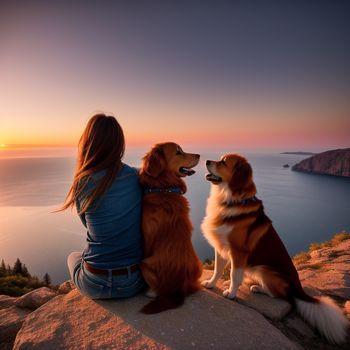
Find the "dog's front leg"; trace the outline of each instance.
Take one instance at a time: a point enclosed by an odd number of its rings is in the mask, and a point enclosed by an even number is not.
[[[230,280],[230,284],[228,289],[224,290],[223,295],[225,297],[230,299],[234,299],[239,288],[243,280],[244,274],[244,269],[241,267],[235,267],[235,262],[232,256],[230,258],[231,263]]]
[[[215,262],[214,273],[212,277],[208,280],[206,280],[202,281],[202,285],[206,288],[210,288],[208,289],[215,287],[216,284],[218,280],[222,275],[224,268],[226,264],[227,260],[220,255],[216,249],[215,250]]]

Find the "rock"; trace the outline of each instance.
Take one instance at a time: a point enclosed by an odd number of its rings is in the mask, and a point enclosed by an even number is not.
[[[313,264],[331,262],[332,264],[337,261],[340,262],[350,262],[350,257],[348,253],[346,253],[347,248],[349,247],[349,243],[347,239],[346,241],[341,242],[335,246],[333,247],[326,247],[315,250],[310,252],[310,256]]]
[[[31,311],[27,309],[20,309],[14,306],[11,306],[7,308],[0,310],[0,344],[4,343],[13,342],[14,338],[21,327],[23,322],[25,318]]]
[[[7,307],[12,306],[17,298],[5,295],[0,295],[0,309],[9,308]]]
[[[349,300],[345,303],[344,308],[346,313],[350,318],[350,300]]]
[[[309,326],[309,325],[304,322],[299,316],[297,316],[295,312],[291,313],[286,319],[286,325],[290,328],[297,332],[298,332],[299,336],[304,337],[311,338],[315,337],[315,335],[313,331]]]
[[[320,291],[320,290],[306,286],[304,284],[303,288],[305,292],[309,295],[313,297],[320,297],[325,294]]]
[[[350,297],[350,239],[341,242],[332,247],[327,247],[316,250],[310,253],[311,258],[306,263],[301,266],[298,266],[299,277],[304,287],[312,288],[326,294],[348,300]]]
[[[244,283],[237,294],[238,301],[254,309],[263,315],[273,320],[281,320],[290,312],[291,308],[291,304],[281,299],[271,297],[267,295],[255,293],[250,293],[250,286]]]
[[[339,263],[345,263],[350,264],[350,256],[349,254],[347,255],[341,255],[333,259],[332,264]]]
[[[322,256],[323,249],[317,249],[319,250],[315,250],[311,252],[310,253],[310,257],[313,259],[320,259]]]
[[[300,318],[295,309],[290,312],[289,303],[260,294],[250,293],[249,286],[246,282],[242,285],[234,301],[222,297],[225,282],[221,278],[214,290],[204,290],[188,297],[181,308],[164,312],[156,315],[144,315],[138,311],[150,300],[142,295],[126,300],[106,300],[94,301],[82,295],[75,289],[68,293],[58,295],[27,316],[21,329],[17,334],[13,349],[136,349],[191,349],[195,347],[202,349],[298,349],[318,350],[350,349],[350,336],[345,344],[336,347],[328,343],[315,332]],[[350,264],[350,239],[336,244],[319,249],[304,263],[297,268],[306,293],[316,297],[326,294],[336,295],[335,301],[344,306],[344,311],[350,319],[350,297],[346,297],[350,286],[349,278]],[[61,293],[67,292],[72,286],[68,281],[59,286]],[[214,271],[204,270],[202,279],[209,279]],[[11,342],[1,343],[1,349],[11,349]],[[16,308],[12,306],[0,311],[13,313]],[[0,299],[7,303],[12,302],[3,297]]]
[[[292,167],[292,170],[304,172],[308,172],[321,174],[341,176],[350,177],[350,148],[345,149],[340,149],[332,150],[320,153],[303,160]]]
[[[303,286],[307,286],[313,288],[315,288],[321,291],[325,294],[332,295],[345,299],[350,299],[350,277],[348,273],[341,272],[336,270],[322,271],[317,270],[307,274],[307,278],[305,278],[305,274],[301,270],[299,273],[300,278],[302,282]]]
[[[250,292],[250,288],[248,284],[243,283],[240,288],[237,294],[236,301],[252,308],[270,319],[275,320],[281,320],[289,313],[291,309],[291,305],[287,302],[281,299],[273,298],[263,294],[253,293]],[[221,296],[222,296],[222,291],[228,287],[224,287],[224,281],[220,279],[215,289],[209,290]],[[209,279],[214,271],[204,270],[201,280]]]
[[[183,350],[196,348],[205,349],[301,349],[298,345],[293,343],[256,311],[234,301],[227,300],[205,290],[199,292],[187,298],[184,305],[180,308],[171,310],[154,315],[144,315],[139,312],[140,308],[150,300],[141,294],[133,298],[122,300],[93,301],[80,294],[78,290],[74,290],[68,294],[56,297],[28,316],[16,338],[13,350],[24,349],[66,349],[179,349]]]
[[[20,297],[16,300],[14,304],[18,307],[20,308],[24,308],[35,309],[41,306],[51,299],[58,295],[59,294],[55,291],[49,288],[45,287],[41,287],[41,288],[36,289]]]
[[[76,288],[74,284],[71,280],[67,280],[60,285],[58,289],[59,294],[66,294],[70,292],[72,290]]]

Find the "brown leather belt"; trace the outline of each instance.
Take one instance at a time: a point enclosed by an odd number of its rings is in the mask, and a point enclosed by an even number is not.
[[[86,269],[90,272],[95,274],[99,274],[108,275],[108,270],[106,269],[101,269],[93,267],[85,261],[84,260],[84,265]],[[117,269],[112,269],[112,274],[113,276],[120,275],[127,275],[128,273],[128,269],[126,268],[115,268]],[[135,264],[130,266],[130,270],[131,272],[135,272],[140,269],[138,264]]]

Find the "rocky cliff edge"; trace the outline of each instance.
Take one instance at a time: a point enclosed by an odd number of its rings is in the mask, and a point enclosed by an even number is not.
[[[295,312],[288,303],[259,294],[250,294],[248,280],[241,288],[235,301],[224,299],[221,295],[225,282],[221,280],[214,291],[203,290],[187,298],[184,307],[149,316],[140,314],[139,310],[148,300],[143,294],[126,300],[116,300],[94,301],[80,294],[69,281],[65,282],[57,293],[43,287],[19,298],[0,296],[0,348],[5,350],[10,349],[119,349],[258,349],[350,349],[350,340],[342,346],[329,345],[315,333]],[[326,294],[334,298],[350,317],[350,238],[333,246],[316,249],[297,265],[302,282],[308,293],[316,296]],[[211,275],[212,271],[204,270],[203,279]]]

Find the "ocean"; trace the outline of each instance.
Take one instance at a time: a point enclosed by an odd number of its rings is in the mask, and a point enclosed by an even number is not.
[[[85,229],[74,211],[53,213],[62,203],[72,181],[75,164],[74,152],[55,152],[38,152],[33,156],[22,158],[18,152],[4,158],[4,153],[0,154],[0,258],[12,265],[17,257],[27,266],[30,272],[41,278],[46,271],[51,276],[53,283],[59,283],[69,278],[66,264],[66,258],[70,252],[83,250],[85,246]],[[344,178],[294,172],[289,168],[283,168],[284,164],[292,165],[308,156],[281,154],[276,151],[254,151],[241,150],[239,153],[246,157],[252,165],[259,198],[263,200],[266,212],[273,222],[290,255],[306,249],[311,242],[321,242],[330,238],[335,234],[343,230],[350,231],[350,179]],[[199,228],[205,214],[206,201],[210,188],[210,183],[205,180],[205,159],[218,159],[221,154],[228,153],[228,150],[209,151],[185,148],[185,151],[201,153],[201,160],[193,176],[186,178],[188,189],[186,196],[190,202],[193,227],[193,244],[197,253],[202,260],[213,257],[213,251],[204,238]],[[127,151],[124,161],[132,166],[139,167],[145,150],[140,148]]]

